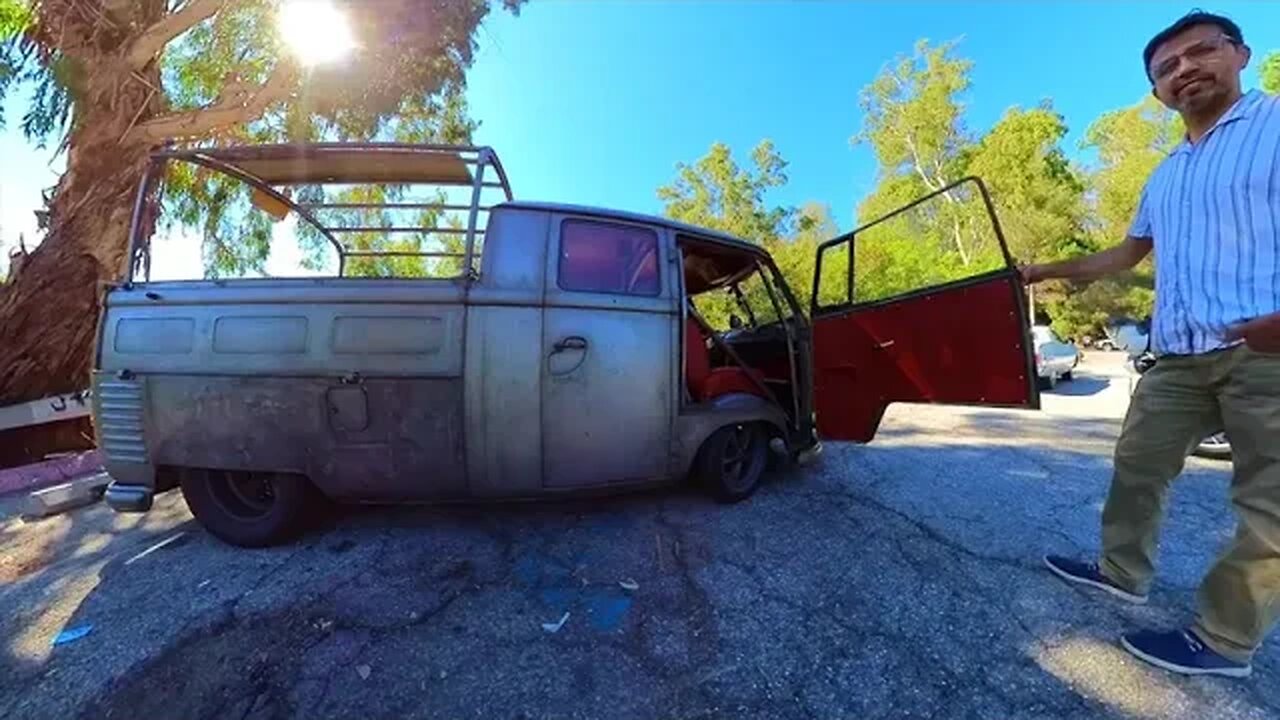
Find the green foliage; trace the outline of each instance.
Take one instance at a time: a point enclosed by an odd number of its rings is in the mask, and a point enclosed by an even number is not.
[[[1096,198],[1096,214],[1099,224],[1092,229],[1109,239],[1107,244],[1113,244],[1123,239],[1136,209],[1141,190],[1152,171],[1185,134],[1185,127],[1180,117],[1149,95],[1135,105],[1106,113],[1096,120],[1086,131],[1082,146],[1096,151],[1098,162],[1091,175],[1091,189]]]
[[[170,233],[193,227],[202,234],[206,278],[222,278],[264,274],[271,247],[273,220],[250,203],[252,188],[237,180],[184,163],[169,164],[162,193],[162,226]],[[470,117],[460,88],[450,87],[443,97],[411,95],[404,98],[396,114],[381,127],[382,138],[400,142],[466,144],[477,125]],[[460,252],[461,236],[452,235],[362,232],[338,234],[337,241],[349,250],[399,252]],[[343,272],[349,276],[418,277],[457,274],[451,258],[429,259],[400,256],[383,258],[352,258]],[[409,188],[389,185],[366,185],[325,188],[314,186],[296,188],[298,201],[311,203],[358,202],[374,203],[397,202]],[[288,121],[293,108],[287,107],[242,131],[243,142],[263,143],[318,139],[315,124],[305,124],[303,136],[290,134],[300,125]],[[337,255],[328,239],[311,224],[299,217],[295,232],[306,269],[337,272]],[[368,227],[406,225],[402,212],[373,209],[320,212],[317,217],[323,224]],[[416,227],[432,227],[442,220],[434,211],[413,219]],[[439,196],[414,198],[422,202],[444,201]]]
[[[29,3],[24,0],[0,0],[0,41],[7,40],[26,29],[32,19]]]
[[[864,128],[853,140],[871,144],[880,163],[878,186],[859,204],[859,221],[864,226],[925,195],[935,195],[917,207],[860,232],[854,246],[855,300],[876,300],[997,269],[1006,263],[988,212],[974,183],[953,185],[967,176],[977,175],[989,188],[1011,252],[1019,261],[1050,260],[1083,241],[1084,185],[1058,145],[1068,128],[1048,102],[1028,111],[1012,107],[989,132],[977,138],[965,129],[963,95],[970,85],[971,61],[953,56],[955,42],[932,47],[922,39],[911,57],[899,57],[861,91],[861,104],[866,116]],[[833,266],[830,279],[824,266],[822,284],[838,282],[837,269]]]
[[[1070,165],[1060,145],[1068,130],[1063,117],[1047,102],[1030,111],[1011,107],[975,146],[968,159],[966,173],[982,178],[992,196],[1011,254],[1022,263],[1058,258],[1083,241],[1085,211],[1084,198],[1085,182]]]
[[[927,194],[942,193],[905,214],[894,216],[859,233],[854,244],[854,299],[860,301],[879,299],[977,273],[999,265],[1002,255],[974,186],[947,187],[969,174],[976,153],[991,166],[999,152],[976,143],[965,128],[962,96],[969,87],[970,60],[954,57],[955,41],[935,47],[921,39],[910,57],[899,56],[861,91],[860,102],[865,115],[864,128],[852,139],[855,143],[870,143],[880,164],[878,185],[858,206],[859,223],[864,226]],[[847,257],[833,256],[829,274],[825,257],[821,285],[839,284],[839,275],[847,272]]]
[[[868,142],[873,146],[883,178],[914,174],[928,187],[935,189],[943,184],[951,164],[967,141],[962,121],[964,108],[958,97],[969,87],[970,61],[951,57],[955,41],[932,48],[927,40],[919,40],[911,57],[899,56],[860,92],[860,105],[864,115],[864,129],[853,138],[854,143]]]
[[[1072,167],[1061,144],[1069,129],[1048,100],[1030,109],[1010,108],[987,132],[974,136],[965,130],[962,96],[969,86],[970,61],[953,56],[954,42],[934,48],[922,40],[911,57],[899,57],[862,90],[860,100],[867,120],[853,142],[870,143],[879,162],[879,183],[858,206],[859,231],[854,242],[854,300],[861,302],[885,298],[1002,268],[1006,263],[981,196],[972,182],[941,190],[972,174],[982,179],[989,191],[1011,253],[1018,262],[1047,262],[1097,250],[1122,240],[1146,176],[1183,131],[1179,120],[1152,100],[1102,116],[1087,132],[1086,146],[1097,151],[1098,161],[1092,168]],[[751,171],[736,167],[729,148],[719,145],[692,167],[682,166],[677,182],[660,190],[670,216],[758,241],[772,253],[786,281],[806,308],[811,298],[817,246],[839,234],[827,208],[810,204],[796,211],[767,206],[763,192],[785,182],[785,176],[765,169],[786,167],[777,154]],[[1071,336],[1097,331],[1112,317],[1146,315],[1152,296],[1149,268],[1129,276],[1106,279],[1082,288],[1045,287],[1038,296],[1051,313],[1055,330]],[[828,248],[817,287],[822,305],[848,301],[849,245]],[[744,314],[730,292],[696,300],[700,309],[724,327],[730,313]],[[929,193],[933,198],[885,220],[885,215]],[[744,291],[749,306],[759,299]]]
[[[861,229],[853,239],[853,300],[865,303],[999,269],[1006,263],[982,196],[973,182],[947,187],[969,175],[979,175],[989,187],[1012,252],[1020,261],[1054,259],[1087,246],[1085,182],[1059,146],[1068,129],[1049,103],[1027,110],[1012,108],[987,133],[975,138],[965,130],[962,95],[969,86],[970,61],[953,56],[954,42],[934,48],[922,40],[911,57],[899,57],[862,90],[860,101],[866,120],[853,142],[871,144],[880,165],[878,185],[857,207]],[[811,204],[797,211],[767,207],[762,193],[786,180],[765,168],[786,166],[776,155],[750,172],[736,168],[727,147],[719,145],[691,168],[682,167],[678,182],[659,191],[669,216],[752,239],[768,248],[799,301],[807,308],[811,298],[818,245],[839,233],[827,208]],[[827,249],[817,284],[820,305],[848,302],[849,243]],[[697,300],[708,316],[726,319],[735,309],[734,297]],[[932,198],[905,212],[884,216],[930,193]]]
[[[953,56],[954,42],[934,48],[922,39],[910,58],[898,58],[862,91],[862,106],[867,116],[865,127],[854,141],[871,143],[880,162],[879,183],[858,207],[861,224],[970,175],[977,175],[988,186],[1011,253],[1018,262],[1048,262],[1109,247],[1123,238],[1147,175],[1184,132],[1179,118],[1150,97],[1135,106],[1103,115],[1086,133],[1085,148],[1097,150],[1098,162],[1090,169],[1073,168],[1060,146],[1068,128],[1048,100],[1033,109],[1010,108],[989,131],[975,138],[965,130],[962,96],[969,86],[970,62]],[[961,185],[910,211],[863,232],[855,244],[855,293],[858,301],[880,298],[997,268],[1004,264],[984,207],[968,185]],[[1109,318],[1121,315],[1141,316],[1149,312],[1153,285],[1149,262],[1129,275],[1103,280],[1084,287],[1044,286],[1036,292],[1061,335],[1097,333]],[[838,285],[844,267],[823,272],[822,284]]]
[[[1111,247],[1123,240],[1134,215],[1143,188],[1152,171],[1185,134],[1185,127],[1180,117],[1148,95],[1134,105],[1106,113],[1097,119],[1086,131],[1082,146],[1096,152],[1097,160],[1087,175],[1091,220],[1080,245],[1063,252],[1060,257],[1068,257]],[[1057,283],[1045,285],[1039,295],[1056,331],[1065,336],[1101,335],[1108,321],[1117,317],[1144,317],[1150,313],[1154,296],[1154,269],[1149,258],[1131,272],[1078,287]]]
[[[233,178],[190,163],[171,163],[169,167],[163,191],[163,212],[160,219],[160,228],[176,233],[188,228],[198,229],[204,239],[202,250],[206,277],[211,279],[244,276],[261,270],[269,253],[273,223],[267,214],[251,207],[248,202],[248,186]]]
[[[679,221],[727,233],[761,245],[779,237],[786,231],[792,212],[789,208],[765,206],[764,196],[769,189],[783,185],[787,181],[786,164],[769,140],[763,140],[751,152],[753,168],[742,168],[734,160],[729,146],[719,142],[713,144],[708,153],[690,165],[678,163],[676,180],[657,189],[658,198],[664,202],[664,214]]]
[[[752,151],[752,167],[744,168],[735,163],[729,146],[718,142],[713,144],[708,153],[691,164],[677,164],[677,177],[673,182],[658,189],[657,194],[664,203],[664,214],[679,221],[717,231],[764,246],[777,256],[782,255],[783,274],[794,291],[811,283],[812,255],[807,265],[809,274],[804,280],[789,273],[805,271],[799,250],[788,253],[791,243],[786,240],[794,225],[810,235],[832,226],[829,214],[819,217],[809,208],[797,215],[794,208],[768,205],[766,195],[769,190],[785,184],[787,163],[769,140],[762,140]],[[743,281],[738,288],[705,293],[694,299],[695,307],[717,329],[728,329],[731,314],[745,321],[768,322],[777,319],[777,310],[759,273]]]
[[[212,18],[196,25],[167,48],[161,67],[166,94],[173,110],[188,110],[207,106],[216,100],[230,77],[253,85],[261,85],[286,50],[279,39],[277,29],[272,19],[273,9],[276,3],[270,0],[244,0],[229,4]]]
[[[342,62],[304,70],[286,98],[268,105],[265,112],[189,142],[201,146],[310,141],[376,140],[467,143],[475,127],[464,102],[465,76],[475,48],[474,33],[489,10],[491,0],[451,0],[427,4],[411,0],[381,0],[377,2],[344,2],[360,50]],[[291,62],[275,24],[277,0],[244,0],[227,5],[168,44],[160,58],[161,94],[168,112],[196,111],[216,105],[233,88],[260,88],[281,63]],[[222,277],[261,273],[269,252],[273,220],[249,204],[250,188],[228,178],[174,168],[167,173],[161,208],[174,216],[164,224],[172,230],[175,222],[202,235],[207,277]],[[87,102],[90,74],[66,61],[55,47],[39,46],[22,30],[32,17],[18,0],[0,0],[0,96],[18,82],[34,84],[33,100],[23,120],[23,130],[32,141],[62,140],[72,128],[77,103]],[[381,236],[349,238],[354,242],[392,249],[419,248],[426,238]],[[314,261],[314,239],[303,230],[299,236]],[[502,0],[502,5],[517,15],[521,0]]]
[[[25,0],[0,0],[0,103],[15,85],[29,84],[34,87],[30,105],[21,122],[21,128],[27,138],[37,140],[37,147],[43,147],[47,138],[59,130],[65,130],[70,112],[70,89],[80,87],[83,81],[78,68],[59,53],[44,53],[24,35],[36,19],[31,4]],[[0,129],[5,128],[5,118],[0,114]]]
[[[829,206],[809,202],[798,209],[794,225],[796,229],[791,236],[766,245],[779,269],[803,309],[807,312],[810,306],[818,245],[839,235],[839,229],[831,214]],[[819,298],[823,304],[833,304],[840,301],[845,295],[844,273],[847,273],[847,251],[837,249],[827,253],[824,257],[823,280],[819,288]]]
[[[1280,50],[1270,52],[1263,60],[1259,70],[1261,81],[1261,86],[1264,91],[1273,94],[1280,94]]]
[[[472,53],[471,34],[487,9],[485,1],[444,3],[424,14],[407,0],[370,5],[348,4],[363,49],[352,62],[310,72],[295,100],[274,106],[261,118],[205,141],[210,144],[372,140],[407,142],[468,143],[477,124],[468,116],[463,73]],[[254,84],[264,81],[282,52],[272,19],[273,1],[253,0],[237,4],[190,30],[165,55],[164,78],[172,101],[179,109],[205,107],[216,99],[229,78]],[[172,179],[166,186],[166,206],[191,204],[182,197],[199,197],[206,248],[206,275],[219,276],[262,273],[269,251],[270,222],[249,204],[250,189],[238,183],[235,192],[213,196]],[[337,240],[354,251],[444,252],[449,243],[438,237],[404,233],[342,233]],[[352,258],[344,272],[349,275],[412,277],[438,274],[449,261],[402,257]],[[326,198],[320,188],[303,188],[313,202],[392,202],[405,188],[364,186],[332,189]],[[330,244],[312,225],[300,220],[296,232],[308,268],[314,270],[335,262]],[[341,222],[365,227],[405,224],[403,216],[391,218],[386,211],[370,210],[345,213]],[[432,227],[441,219],[432,214],[415,220],[419,227]],[[229,235],[242,239],[230,242],[220,239]],[[325,224],[340,222],[327,216]]]

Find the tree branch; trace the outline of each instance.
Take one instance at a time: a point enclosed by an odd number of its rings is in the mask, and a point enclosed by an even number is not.
[[[263,86],[254,90],[243,82],[230,81],[214,104],[197,109],[161,115],[138,125],[129,133],[132,139],[159,143],[172,139],[202,136],[217,130],[250,122],[262,116],[271,104],[287,98],[295,76],[295,67],[287,60],[281,59]]]
[[[161,52],[170,41],[200,22],[216,14],[227,4],[228,0],[189,0],[184,6],[148,28],[132,43],[125,56],[126,64],[133,69],[141,69]]]

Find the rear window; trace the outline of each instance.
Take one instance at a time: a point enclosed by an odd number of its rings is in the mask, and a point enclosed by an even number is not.
[[[648,228],[588,220],[568,220],[562,224],[558,273],[558,284],[563,290],[649,296],[657,296],[660,290],[658,270],[658,237],[656,232]]]

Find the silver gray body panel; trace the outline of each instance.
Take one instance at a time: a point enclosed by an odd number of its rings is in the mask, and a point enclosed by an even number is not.
[[[479,280],[471,287],[467,300],[467,348],[464,381],[466,412],[468,475],[472,497],[501,497],[513,495],[536,495],[542,487],[542,444],[540,367],[542,363],[543,292],[549,217],[546,213],[509,211],[496,213],[490,218]]]

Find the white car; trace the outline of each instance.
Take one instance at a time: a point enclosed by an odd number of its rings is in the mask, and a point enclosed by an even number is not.
[[[1065,341],[1056,335],[1049,326],[1037,325],[1031,328],[1034,345],[1037,373],[1041,388],[1054,388],[1060,379],[1070,381],[1073,377],[1073,372],[1080,360],[1080,353],[1074,344]]]

